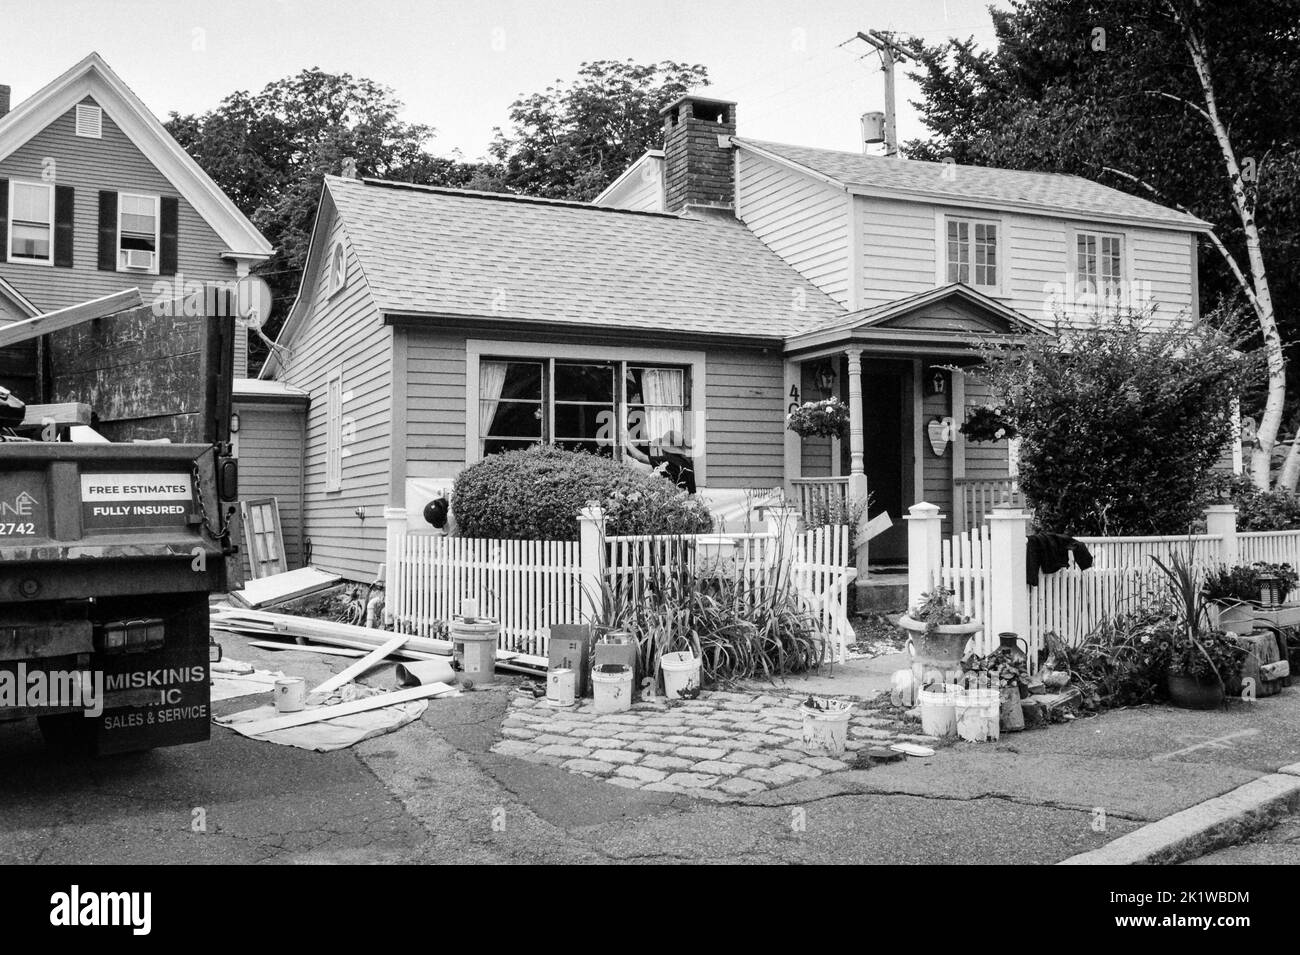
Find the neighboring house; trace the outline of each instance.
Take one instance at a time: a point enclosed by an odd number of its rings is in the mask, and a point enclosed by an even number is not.
[[[924,497],[967,526],[1011,483],[1008,447],[965,443],[956,428],[983,393],[944,366],[974,362],[977,342],[1054,333],[1056,312],[1073,322],[1089,322],[1096,300],[1078,300],[1077,285],[1100,295],[1103,306],[1148,299],[1166,319],[1196,314],[1196,237],[1210,227],[1202,221],[1078,178],[931,164],[755,142],[735,136],[735,104],[689,95],[665,110],[665,147],[642,158],[591,205],[337,178],[327,179],[299,295],[263,374],[308,393],[304,523],[316,564],[361,579],[384,560],[384,508],[404,508],[413,528],[425,503],[482,455],[542,441],[634,458],[686,456],[702,494],[716,499],[783,485],[805,504],[816,495],[873,495],[873,514],[888,513],[896,525],[870,544],[873,561],[905,560],[902,512]],[[833,393],[848,400],[852,417],[849,440],[800,440],[783,426],[788,404]]]
[[[211,282],[232,283],[273,253],[266,240],[97,53],[93,53],[11,110],[9,86],[0,86],[0,278],[0,323],[7,323],[136,286],[147,302]],[[0,352],[0,384],[11,385],[27,400],[41,400],[38,342]],[[235,376],[246,376],[247,334],[237,336]]]

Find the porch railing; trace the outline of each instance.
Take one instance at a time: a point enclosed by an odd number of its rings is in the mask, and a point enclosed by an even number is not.
[[[1024,496],[1014,479],[1009,477],[1001,479],[955,478],[954,531],[959,534],[983,526],[985,517],[999,504],[1009,504],[1022,508],[1026,506]]]
[[[846,477],[800,478],[791,480],[796,497],[795,503],[808,526],[849,523],[848,487],[850,478]]]

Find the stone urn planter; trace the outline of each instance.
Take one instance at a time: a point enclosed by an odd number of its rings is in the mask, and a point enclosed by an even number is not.
[[[898,619],[898,625],[909,633],[909,651],[918,662],[945,669],[956,667],[964,655],[967,643],[984,628],[980,622],[942,625],[927,633],[927,623],[904,614]]]

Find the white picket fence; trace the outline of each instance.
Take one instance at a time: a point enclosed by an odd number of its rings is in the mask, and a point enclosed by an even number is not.
[[[501,621],[500,649],[546,656],[549,628],[558,624],[579,624],[600,614],[603,581],[611,587],[633,589],[634,597],[653,568],[670,567],[693,576],[700,572],[700,555],[711,553],[700,541],[712,535],[604,538],[594,549],[590,542],[528,541],[455,538],[389,528],[387,613],[397,629],[423,636],[433,635],[459,612],[464,599],[478,599],[480,614]],[[848,527],[835,525],[796,535],[777,527],[765,532],[720,535],[735,543],[722,570],[746,587],[762,589],[786,574],[804,609],[815,618],[832,660],[842,661],[854,636],[847,612],[848,589],[856,575],[848,546]]]
[[[989,527],[981,526],[943,541],[940,569],[940,583],[943,588],[952,592],[954,602],[969,619],[985,622],[993,619],[991,607],[992,549]],[[987,626],[977,638],[977,652],[984,654],[996,648],[996,634],[990,634]]]
[[[1239,532],[1238,537],[1241,562],[1245,564],[1260,562],[1279,564],[1286,563],[1300,570],[1300,531],[1293,530],[1262,532]]]

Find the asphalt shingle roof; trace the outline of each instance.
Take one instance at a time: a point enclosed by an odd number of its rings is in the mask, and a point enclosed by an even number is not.
[[[683,217],[609,210],[578,203],[558,203],[328,177],[326,186],[343,219],[377,305],[383,311],[569,323],[614,329],[699,333],[776,338],[845,315],[845,310],[786,264],[737,221],[716,217]]]
[[[735,137],[735,142],[768,152],[825,176],[846,188],[879,189],[950,199],[955,203],[968,200],[1029,206],[1084,215],[1127,218],[1186,229],[1205,229],[1209,225],[1198,218],[1077,176],[1058,173],[1030,172],[977,166],[949,164],[887,158],[856,153],[799,146]]]

